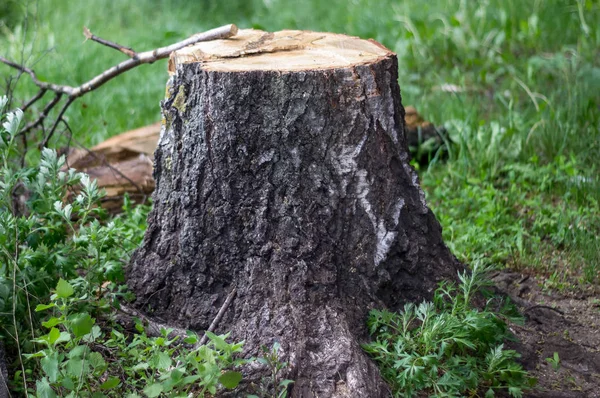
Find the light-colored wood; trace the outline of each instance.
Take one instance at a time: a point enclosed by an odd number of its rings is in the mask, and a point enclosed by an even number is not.
[[[376,62],[380,58],[390,55],[391,51],[374,41],[339,34],[292,30],[286,30],[273,33],[250,29],[239,30],[234,37],[195,44],[176,51],[171,54],[169,62],[169,73],[173,74],[178,64],[201,62],[204,70],[221,71],[240,71],[259,70],[292,71],[339,68]]]

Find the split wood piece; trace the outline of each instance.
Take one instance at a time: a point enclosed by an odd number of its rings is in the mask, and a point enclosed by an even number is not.
[[[289,364],[285,377],[293,380],[290,397],[387,397],[391,393],[376,367],[359,346],[368,339],[365,321],[370,308],[398,309],[407,302],[430,298],[440,279],[454,279],[461,266],[443,243],[440,225],[428,208],[415,171],[410,167],[399,86],[397,56],[376,42],[336,34],[293,31],[270,33],[243,29],[235,38],[200,44],[172,53],[170,60],[170,77],[162,107],[164,122],[155,156],[156,188],[144,242],[134,255],[128,271],[128,283],[137,296],[136,307],[177,327],[202,331],[208,328],[234,285],[238,293],[215,329],[219,333],[231,332],[232,340],[244,340],[245,355],[260,356],[260,347],[280,342],[279,358]],[[248,365],[244,380],[258,382],[267,370]],[[251,384],[241,385],[250,394]]]
[[[160,122],[115,136],[90,149],[70,147],[68,153],[65,168],[72,168],[85,173],[97,180],[98,187],[105,190],[106,194],[100,204],[112,214],[122,211],[123,197],[127,193],[135,203],[143,203],[153,192],[155,184],[152,174],[153,170],[153,156],[160,129]]]

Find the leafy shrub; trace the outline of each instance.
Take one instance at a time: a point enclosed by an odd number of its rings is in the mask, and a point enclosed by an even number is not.
[[[12,389],[16,392],[44,398],[60,397],[130,397],[167,395],[171,397],[186,397],[191,393],[198,395],[213,394],[221,387],[234,388],[241,379],[241,373],[224,370],[240,363],[232,358],[243,345],[226,343],[227,335],[218,336],[207,332],[209,344],[192,348],[199,339],[191,333],[180,343],[178,337],[170,338],[172,330],[162,330],[160,337],[148,337],[140,323],[136,324],[137,333],[127,333],[113,321],[120,300],[129,297],[124,285],[123,266],[143,238],[149,206],[133,207],[127,198],[123,215],[109,219],[98,204],[103,194],[87,175],[64,169],[65,159],[49,149],[43,150],[37,167],[23,168],[14,160],[17,155],[15,142],[23,114],[18,110],[3,115],[7,97],[0,97],[0,162],[3,168],[0,172],[0,334],[11,356],[18,357]]]
[[[383,377],[389,382],[396,397],[411,397],[422,391],[436,397],[475,396],[478,391],[485,391],[486,398],[494,396],[497,391],[506,389],[511,396],[520,397],[524,388],[532,387],[533,381],[515,360],[520,355],[513,351],[504,349],[503,342],[509,335],[504,321],[495,313],[488,309],[479,310],[472,305],[473,297],[485,282],[482,276],[482,267],[476,264],[471,274],[459,274],[460,282],[458,287],[448,283],[442,283],[435,293],[433,302],[423,302],[418,305],[408,303],[400,313],[375,310],[371,311],[368,321],[369,330],[376,340],[362,347],[379,363]]]
[[[106,290],[114,292],[113,298],[118,298],[123,293],[116,283],[124,281],[123,264],[127,261],[129,254],[142,240],[148,207],[128,208],[124,215],[104,223],[105,214],[98,204],[102,195],[95,181],[82,173],[64,169],[65,159],[47,148],[42,151],[39,163],[36,168],[21,168],[15,160],[15,141],[22,115],[19,110],[5,114],[0,132],[0,161],[3,167],[0,173],[0,311],[2,334],[24,341],[33,336],[39,322],[33,310],[37,304],[47,299],[51,290],[61,277],[84,291],[97,294],[100,299],[92,303],[98,308],[105,307],[107,303],[100,292]],[[0,109],[6,104],[5,96],[0,102]]]
[[[37,306],[36,311],[52,311],[51,315],[42,325],[50,331],[33,341],[45,347],[25,357],[32,359],[39,358],[43,374],[36,381],[36,395],[43,397],[138,397],[142,394],[147,397],[157,397],[166,394],[170,397],[204,396],[205,392],[215,395],[219,384],[233,389],[241,379],[240,372],[222,370],[241,362],[234,360],[233,355],[241,350],[242,344],[230,344],[226,342],[227,335],[218,336],[208,332],[209,343],[190,350],[178,342],[180,336],[170,337],[172,330],[162,328],[160,337],[147,337],[142,324],[136,323],[137,333],[129,337],[115,328],[104,331],[88,313],[74,311],[82,299],[75,296],[75,288],[65,280],[60,279],[49,304]],[[198,343],[198,337],[190,332],[183,342],[189,346]]]

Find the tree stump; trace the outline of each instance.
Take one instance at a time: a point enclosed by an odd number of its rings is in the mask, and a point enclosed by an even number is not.
[[[390,394],[375,365],[359,347],[368,339],[365,323],[370,308],[398,308],[406,302],[430,297],[440,278],[455,278],[460,265],[442,241],[440,225],[427,206],[415,172],[409,164],[395,54],[378,43],[336,34],[295,31],[271,33],[244,29],[234,38],[197,44],[172,54],[169,67],[172,74],[162,106],[163,126],[155,158],[154,206],[142,247],[133,256],[128,283],[137,296],[137,306],[168,323],[202,332],[209,327],[229,293],[235,288],[237,295],[216,327],[218,333],[232,332],[232,340],[245,340],[246,355],[259,355],[259,346],[281,343],[280,357],[290,365],[286,377],[296,381],[291,388],[291,397],[384,397]]]

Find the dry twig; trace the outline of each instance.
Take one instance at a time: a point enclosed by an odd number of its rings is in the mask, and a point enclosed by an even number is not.
[[[27,109],[43,97],[47,91],[55,92],[55,97],[47,104],[37,118],[28,124],[19,133],[25,134],[32,129],[37,128],[44,130],[44,124],[50,112],[65,95],[66,100],[60,109],[58,115],[42,140],[41,147],[46,146],[60,123],[64,122],[63,117],[67,109],[76,99],[97,88],[117,76],[129,70],[142,64],[149,64],[161,59],[167,58],[172,52],[199,42],[232,37],[237,34],[238,29],[233,23],[201,33],[179,42],[168,46],[144,52],[138,53],[129,48],[93,35],[88,29],[84,27],[84,34],[86,38],[122,52],[129,56],[130,58],[108,69],[80,86],[75,87],[44,82],[38,79],[34,71],[27,67],[0,56],[0,62],[29,75],[33,82],[38,86],[39,90],[33,97],[24,104],[23,110]]]

